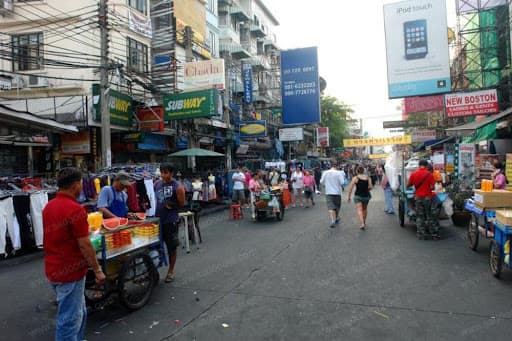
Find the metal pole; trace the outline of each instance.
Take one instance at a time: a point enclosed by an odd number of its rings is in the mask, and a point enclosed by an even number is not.
[[[231,55],[229,52],[224,55],[225,67],[225,80],[224,101],[224,105],[226,109],[226,119],[227,127],[226,136],[233,136],[231,124],[230,102],[231,86]],[[226,169],[228,170],[232,169],[232,140],[228,142],[230,143],[226,143]]]
[[[107,16],[107,0],[100,0],[99,5],[99,20],[101,43],[100,87],[100,101],[101,123],[101,139],[102,161],[103,167],[110,167],[112,158],[111,153],[111,135],[110,122],[109,99],[108,68],[108,39]]]

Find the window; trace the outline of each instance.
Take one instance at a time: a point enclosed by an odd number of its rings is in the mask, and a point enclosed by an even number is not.
[[[210,31],[209,34],[209,40],[208,44],[210,48],[211,55],[213,56],[217,56],[217,50],[216,37],[215,33]]]
[[[147,46],[131,38],[127,38],[128,56],[128,60],[127,64],[129,68],[137,72],[145,73],[148,72],[148,50]]]
[[[172,28],[171,17],[171,15],[169,14],[162,14],[164,15],[160,15],[154,19],[154,30],[167,29],[168,29]]]
[[[146,0],[128,0],[128,2],[129,6],[136,9],[142,13],[147,14]]]
[[[18,35],[12,35],[12,53],[13,71],[39,70],[43,68],[43,33],[41,32]]]
[[[217,0],[208,0],[207,5],[207,9],[212,13],[216,14],[216,4]]]

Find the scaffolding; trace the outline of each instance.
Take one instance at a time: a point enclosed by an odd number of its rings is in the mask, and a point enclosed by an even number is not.
[[[511,106],[510,60],[511,60],[510,51],[509,0],[457,0],[457,24],[458,38],[456,46],[456,55],[452,65],[453,91],[489,89],[493,88],[497,89],[498,96],[501,109]]]

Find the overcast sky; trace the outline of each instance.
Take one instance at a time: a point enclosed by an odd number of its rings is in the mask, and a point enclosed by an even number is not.
[[[317,0],[313,2],[309,0],[265,0],[266,4],[279,20],[280,24],[276,31],[279,47],[283,49],[318,46],[320,75],[327,81],[326,94],[336,97],[353,108],[355,112],[354,117],[364,119],[364,130],[376,137],[385,135],[382,128],[382,120],[401,120],[400,100],[389,100],[387,92],[387,76],[383,11],[383,4],[396,2],[398,1],[374,0]],[[449,26],[453,25],[455,0],[447,0]]]

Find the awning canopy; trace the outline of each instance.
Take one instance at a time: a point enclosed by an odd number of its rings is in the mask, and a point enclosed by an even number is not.
[[[463,143],[477,143],[481,141],[494,140],[497,136],[497,122],[495,121],[477,129],[473,136],[463,138]]]
[[[427,146],[426,149],[429,150],[433,149],[445,143],[451,143],[455,142],[455,137],[446,137],[444,138],[439,140],[434,143]]]
[[[78,132],[79,130],[76,126],[60,123],[54,120],[40,117],[29,112],[15,110],[10,108],[7,106],[0,104],[0,122],[9,123],[19,125],[28,126],[29,128],[33,128],[40,129],[53,132]]]
[[[473,122],[462,125],[457,127],[449,128],[445,130],[448,136],[473,137],[474,137],[477,130],[478,129],[483,127],[502,118],[506,117],[512,114],[512,107],[502,112],[497,114],[491,115],[478,122]]]

